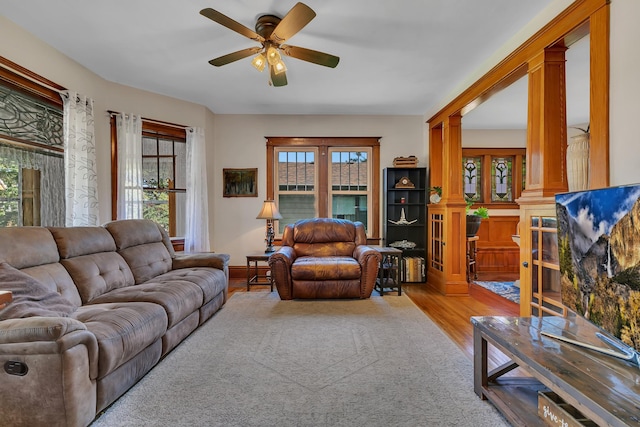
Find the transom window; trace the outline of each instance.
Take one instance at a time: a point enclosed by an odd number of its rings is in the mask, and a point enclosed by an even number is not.
[[[377,206],[379,206],[379,138],[268,138],[267,147],[269,163],[268,168],[268,197],[275,200],[283,217],[278,223],[277,231],[280,236],[286,225],[305,218],[330,217],[362,222],[365,226],[368,237],[374,239],[379,237],[379,217]]]

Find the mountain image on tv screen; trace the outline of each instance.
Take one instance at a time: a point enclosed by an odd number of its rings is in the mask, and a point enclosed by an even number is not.
[[[558,244],[563,304],[580,315],[609,332],[631,347],[640,351],[640,184],[559,194],[555,196],[556,203],[558,234]]]

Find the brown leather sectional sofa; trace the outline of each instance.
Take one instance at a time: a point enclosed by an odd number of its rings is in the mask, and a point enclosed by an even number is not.
[[[0,290],[13,290],[13,302],[0,311],[0,424],[15,426],[84,426],[90,424],[97,414],[112,403],[138,381],[170,351],[218,310],[226,302],[228,285],[228,254],[176,254],[166,233],[153,222],[145,220],[123,220],[109,223],[101,227],[44,228],[40,227],[0,228]]]

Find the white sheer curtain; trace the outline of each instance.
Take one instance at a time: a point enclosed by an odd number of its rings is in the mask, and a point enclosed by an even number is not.
[[[117,143],[117,180],[118,184],[117,193],[117,219],[143,219],[143,200],[142,151],[142,117],[134,115],[122,113],[116,115]]]
[[[185,252],[206,252],[210,251],[210,247],[208,225],[208,198],[206,164],[206,149],[204,131],[200,128],[189,128],[187,131],[187,175],[186,198],[186,219]]]
[[[93,106],[93,100],[71,91],[66,91],[61,94],[63,102],[64,123],[63,130],[64,145],[66,209],[65,222],[66,226],[93,226],[98,225],[98,206],[96,160]]]

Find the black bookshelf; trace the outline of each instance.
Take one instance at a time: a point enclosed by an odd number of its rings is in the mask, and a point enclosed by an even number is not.
[[[427,200],[427,179],[426,168],[403,168],[396,167],[384,169],[384,223],[383,227],[384,235],[384,245],[397,247],[403,251],[402,258],[401,278],[403,282],[424,282],[426,269],[427,216],[426,212]],[[395,244],[403,241],[414,243],[415,247],[399,247]]]

